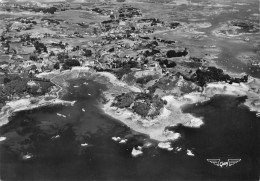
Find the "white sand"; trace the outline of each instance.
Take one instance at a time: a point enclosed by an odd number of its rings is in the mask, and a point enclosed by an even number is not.
[[[237,84],[234,83],[230,85],[231,84],[225,83],[212,83],[208,84],[206,88],[203,93],[203,94],[209,96],[207,97],[211,97],[215,95],[216,94],[230,95],[237,96],[247,96],[246,102],[243,104],[245,105],[252,111],[260,112],[260,105],[254,103],[260,101],[260,98],[259,85],[257,85],[259,80],[257,78],[257,81],[251,85],[251,82],[250,82],[246,84],[243,83]]]
[[[234,95],[245,96],[249,90],[249,86],[243,83],[238,84],[234,83],[233,84],[223,83],[209,83],[206,87],[206,88],[203,93],[209,96],[217,94]]]
[[[235,83],[231,84],[225,83],[208,83],[206,87],[202,93],[195,92],[193,93],[187,94],[183,96],[187,100],[181,103],[180,105],[184,105],[186,103],[192,103],[203,102],[208,100],[212,97],[217,94],[227,95],[238,96],[247,96],[246,102],[243,104],[245,105],[252,111],[260,112],[260,105],[257,103],[260,102],[260,81],[257,79],[253,79],[246,83],[241,83],[239,84]]]

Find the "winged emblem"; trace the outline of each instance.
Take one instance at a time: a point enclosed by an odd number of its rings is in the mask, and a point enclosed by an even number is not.
[[[230,167],[241,161],[241,159],[229,159],[225,162],[226,161],[221,161],[221,159],[207,159],[207,161],[217,166],[222,168],[223,167]]]
[[[217,166],[220,166],[220,159],[207,159],[207,161]]]
[[[228,159],[229,165],[230,166],[231,166],[241,161],[241,159]]]

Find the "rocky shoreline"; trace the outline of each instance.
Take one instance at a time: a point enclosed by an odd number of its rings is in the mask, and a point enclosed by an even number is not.
[[[259,104],[253,104],[260,100],[260,95],[250,89],[253,89],[247,84],[242,83],[238,84],[234,83],[230,84],[222,82],[213,82],[207,84],[203,92],[195,92],[178,97],[170,95],[162,97],[162,99],[167,101],[167,105],[161,110],[160,115],[153,119],[149,118],[144,118],[128,109],[124,108],[119,108],[112,105],[112,104],[115,99],[115,95],[106,91],[105,97],[108,101],[102,106],[102,110],[107,114],[112,117],[122,122],[135,131],[148,135],[152,139],[162,142],[173,141],[182,136],[178,133],[175,133],[166,129],[167,127],[174,126],[181,124],[187,127],[200,128],[198,127],[203,126],[203,118],[197,118],[191,115],[192,114],[182,113],[182,107],[188,104],[192,104],[201,103],[209,100],[218,94],[222,95],[239,96],[237,97],[247,96],[246,102],[243,104],[246,106],[252,111],[259,113],[260,112],[260,108]],[[258,80],[256,79],[252,79],[251,81]]]
[[[70,71],[66,71],[66,75],[73,74],[72,78],[79,78],[80,72],[90,73],[96,81],[100,82],[108,86],[108,90],[104,91],[104,96],[107,101],[101,107],[104,113],[120,121],[125,124],[133,130],[147,135],[152,139],[162,142],[169,141],[173,141],[182,136],[178,133],[175,133],[166,129],[168,127],[174,126],[181,124],[187,127],[199,128],[199,127],[203,126],[203,118],[198,118],[186,113],[182,113],[182,107],[188,104],[192,104],[204,102],[210,100],[213,96],[217,94],[239,96],[247,96],[246,102],[244,103],[251,111],[260,112],[260,104],[259,106],[260,97],[256,90],[260,83],[259,79],[251,78],[250,76],[248,83],[242,83],[238,84],[234,83],[231,84],[222,82],[217,82],[207,83],[207,84],[202,92],[196,92],[188,93],[178,97],[171,95],[166,95],[161,98],[168,102],[161,111],[159,115],[154,118],[143,117],[126,108],[119,108],[112,105],[119,92],[126,91],[142,92],[143,90],[137,87],[127,85],[126,83],[119,80],[111,73],[107,72],[95,72],[91,69],[87,67],[75,67]],[[1,118],[0,126],[8,123],[8,118],[13,114],[20,111],[30,110],[46,106],[57,105],[73,106],[74,101],[65,101],[57,98],[53,98],[47,101],[47,95],[34,98],[26,98],[7,102],[5,106],[2,108],[0,116]],[[105,77],[107,81],[101,81],[99,77]],[[121,90],[117,93],[113,92],[115,88]],[[52,72],[48,73],[52,75]]]
[[[76,101],[69,101],[61,100],[56,98],[49,100],[44,99],[47,97],[38,97],[36,98],[27,98],[11,101],[7,103],[6,104],[2,109],[0,115],[0,127],[8,123],[9,121],[9,117],[16,113],[23,111],[36,109],[39,108],[49,106],[61,105],[66,106],[73,106],[75,102]]]

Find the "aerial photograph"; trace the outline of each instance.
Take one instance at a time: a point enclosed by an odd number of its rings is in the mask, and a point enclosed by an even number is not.
[[[260,181],[260,16],[260,0],[0,0],[0,181],[140,181],[230,181]]]

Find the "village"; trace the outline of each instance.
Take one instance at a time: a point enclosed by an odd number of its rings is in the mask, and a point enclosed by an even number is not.
[[[1,106],[4,106],[6,101],[17,100],[23,97],[28,97],[49,94],[55,97],[55,90],[58,91],[57,85],[49,79],[41,78],[37,77],[38,74],[56,71],[62,72],[73,67],[87,67],[99,72],[109,72],[115,75],[118,79],[130,85],[134,85],[147,90],[146,93],[151,98],[155,95],[159,95],[168,90],[176,96],[195,91],[202,91],[204,86],[209,82],[223,81],[231,84],[233,83],[248,82],[248,76],[232,77],[224,73],[223,70],[214,67],[211,62],[200,57],[195,57],[191,56],[188,48],[179,45],[178,41],[169,40],[154,36],[155,32],[173,31],[183,26],[181,22],[165,22],[157,18],[153,18],[145,17],[139,9],[126,5],[120,5],[113,8],[109,8],[95,7],[91,8],[83,6],[77,8],[64,5],[55,4],[50,6],[39,4],[13,5],[9,4],[1,8],[6,11],[12,11],[16,12],[25,11],[40,13],[36,16],[16,17],[10,17],[4,22],[1,34],[0,61],[0,84],[2,88],[0,93],[1,101]],[[101,17],[98,23],[82,21],[73,22],[62,18],[52,17],[56,13],[61,13],[65,11],[75,10],[75,8],[93,15]],[[149,111],[146,104],[141,103],[138,105],[145,109],[145,113],[139,113],[142,115],[147,115]],[[166,86],[161,82],[168,82]]]

